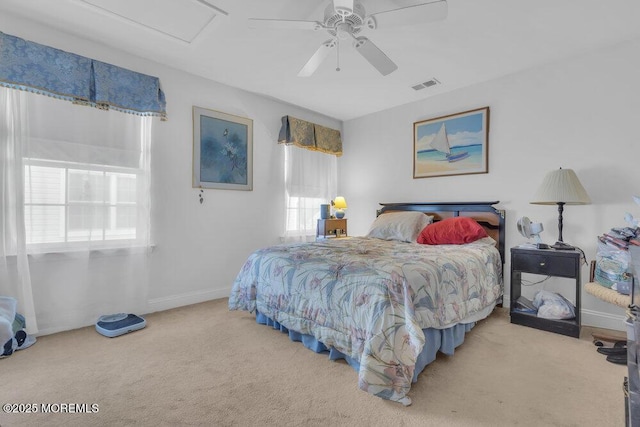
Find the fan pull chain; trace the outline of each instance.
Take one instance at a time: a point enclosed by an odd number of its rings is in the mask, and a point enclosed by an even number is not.
[[[337,65],[336,70],[337,72],[341,71],[340,66],[340,44],[339,40],[336,39],[336,45],[337,61]]]

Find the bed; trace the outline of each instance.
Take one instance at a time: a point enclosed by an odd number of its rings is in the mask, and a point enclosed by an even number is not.
[[[504,212],[493,207],[499,202],[458,202],[454,203],[382,203],[367,236],[327,239],[309,243],[284,244],[258,250],[249,256],[233,284],[228,308],[256,313],[256,322],[277,328],[316,352],[327,351],[331,360],[343,359],[358,372],[358,387],[376,396],[407,405],[411,404],[409,390],[424,368],[435,359],[438,351],[451,356],[475,323],[490,315],[495,306],[501,304],[503,292],[504,234]]]

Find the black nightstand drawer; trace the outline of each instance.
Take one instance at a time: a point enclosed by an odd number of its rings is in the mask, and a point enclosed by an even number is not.
[[[567,261],[565,257],[550,256],[527,253],[514,253],[512,257],[512,268],[519,271],[545,275],[574,278],[576,274],[575,264]]]

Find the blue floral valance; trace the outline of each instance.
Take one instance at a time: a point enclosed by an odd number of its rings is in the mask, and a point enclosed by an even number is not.
[[[282,123],[278,139],[278,143],[292,144],[302,148],[332,154],[338,156],[342,156],[342,145],[340,131],[325,127],[290,116],[282,116]]]
[[[100,108],[107,109],[111,108],[128,113],[143,115],[154,115],[166,120],[166,101],[157,78],[32,42],[0,32],[0,86],[29,91]]]

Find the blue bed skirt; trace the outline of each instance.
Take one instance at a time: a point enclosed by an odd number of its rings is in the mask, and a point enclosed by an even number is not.
[[[471,330],[475,323],[459,324],[446,329],[435,329],[433,328],[423,329],[425,337],[425,345],[416,362],[416,367],[412,381],[416,382],[419,374],[423,371],[425,367],[436,359],[436,354],[439,351],[447,355],[453,355],[455,348],[464,342],[465,334]],[[354,370],[359,371],[359,361],[352,358],[333,348],[328,347],[311,335],[301,333],[296,331],[290,330],[278,322],[273,320],[260,312],[256,312],[256,322],[260,324],[271,326],[275,329],[279,329],[282,333],[288,333],[289,337],[292,341],[301,342],[307,348],[317,353],[328,352],[330,360],[344,359]]]

